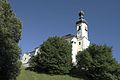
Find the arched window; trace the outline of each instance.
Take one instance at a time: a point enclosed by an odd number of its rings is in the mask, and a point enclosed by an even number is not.
[[[78,31],[81,30],[81,26],[79,26],[78,29]]]

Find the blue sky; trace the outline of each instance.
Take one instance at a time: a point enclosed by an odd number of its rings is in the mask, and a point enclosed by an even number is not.
[[[45,41],[49,36],[53,36],[57,35],[58,36],[62,36],[70,33],[72,34],[76,34],[76,24],[75,24],[79,17],[78,14],[82,8],[83,11],[84,9],[85,15],[85,19],[87,20],[89,29],[89,41],[90,39],[91,43],[102,44],[106,44],[113,47],[113,55],[120,63],[120,4],[120,0],[9,0],[10,3],[12,8],[16,14],[20,19],[22,23],[23,27],[22,31],[22,38],[19,44],[22,49],[22,52],[32,51],[35,47],[37,47]]]

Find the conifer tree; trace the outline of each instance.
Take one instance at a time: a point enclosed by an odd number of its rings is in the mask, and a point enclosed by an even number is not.
[[[8,1],[6,0],[0,0],[0,80],[15,80],[17,75],[18,75],[20,66],[19,58],[20,48],[18,47],[18,43],[20,39],[21,33],[21,23],[20,21],[16,16],[12,10]]]

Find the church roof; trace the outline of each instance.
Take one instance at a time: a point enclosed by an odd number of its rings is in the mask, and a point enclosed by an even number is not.
[[[77,36],[72,34],[68,34],[64,36],[61,37],[70,42],[73,38],[74,37],[75,37]]]

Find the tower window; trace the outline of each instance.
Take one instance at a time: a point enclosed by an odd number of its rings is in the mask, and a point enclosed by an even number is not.
[[[79,26],[78,31],[81,30],[81,26]]]
[[[85,27],[85,31],[88,31],[87,28],[88,27]]]
[[[81,45],[81,42],[79,42],[79,45]]]
[[[76,44],[76,42],[72,41],[70,42]]]

